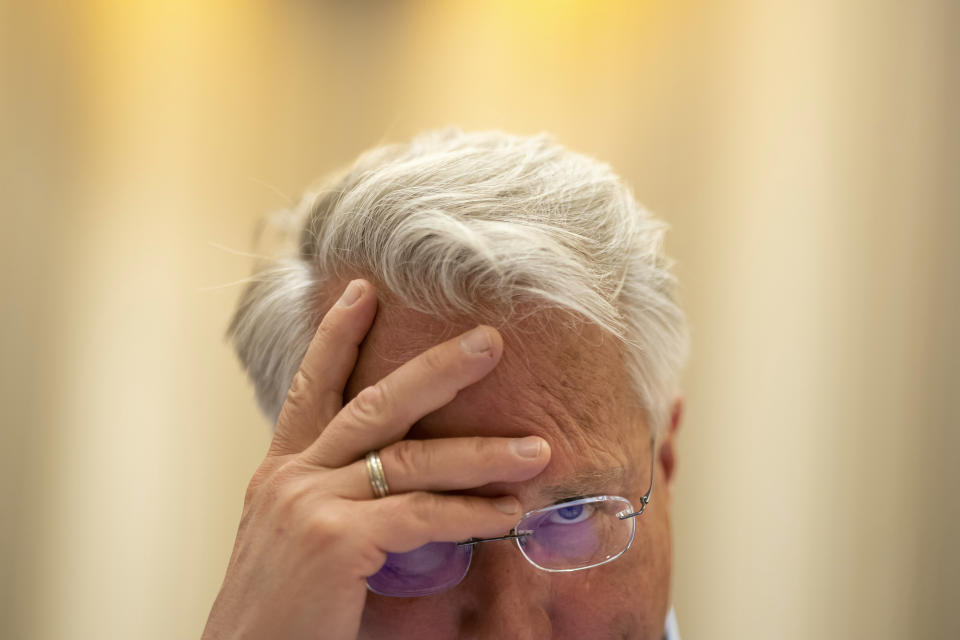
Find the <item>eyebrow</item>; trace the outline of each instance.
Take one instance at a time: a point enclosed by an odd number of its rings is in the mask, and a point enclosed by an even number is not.
[[[590,469],[578,471],[566,477],[562,481],[542,487],[539,492],[543,499],[551,504],[573,498],[601,494],[617,493],[623,488],[626,477],[626,470],[622,467],[611,467],[600,469]]]

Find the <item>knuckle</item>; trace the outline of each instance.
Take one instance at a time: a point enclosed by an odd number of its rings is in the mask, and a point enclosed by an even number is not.
[[[307,397],[313,385],[313,382],[309,374],[305,371],[303,367],[300,367],[295,374],[290,385],[287,396],[288,402],[292,400],[295,402],[300,399]]]
[[[310,472],[295,460],[291,458],[270,475],[265,482],[263,489],[266,498],[276,505],[280,511],[289,515],[294,515],[307,505],[312,509],[318,498],[329,495],[330,491],[323,480],[314,473]]]
[[[317,328],[314,337],[315,340],[321,343],[326,344],[334,339],[334,329],[336,324],[334,321],[334,316],[330,316],[329,311],[322,319]]]
[[[419,491],[407,494],[406,512],[410,518],[417,522],[428,525],[434,522],[437,516],[437,512],[441,505],[439,496],[427,492]]]
[[[309,492],[305,483],[296,481],[287,473],[280,471],[270,477],[265,487],[265,491],[269,499],[278,505],[281,510],[287,512],[293,512],[297,510]]]
[[[414,440],[402,440],[392,445],[391,449],[394,464],[398,473],[404,475],[414,475],[418,472],[429,466],[427,448],[422,441]]]
[[[503,448],[498,442],[489,438],[475,437],[471,444],[472,453],[479,459],[488,462],[496,459],[502,456]]]
[[[295,374],[285,397],[278,420],[278,424],[293,422],[310,419],[313,403],[312,396],[316,393],[314,381],[302,366]]]
[[[350,519],[342,514],[338,509],[318,509],[308,517],[305,528],[305,534],[310,542],[325,546],[332,541],[346,538],[350,533]]]
[[[248,492],[255,491],[268,479],[274,470],[272,465],[269,464],[269,458],[260,463],[252,475],[247,488]]]
[[[261,488],[261,484],[254,478],[248,485],[245,491],[243,504],[245,509],[249,508],[255,503],[262,491]]]
[[[444,356],[444,351],[438,348],[432,348],[421,354],[422,364],[429,374],[436,375],[443,374],[448,368],[446,359]]]
[[[273,490],[278,469],[275,464],[271,464],[271,460],[264,460],[257,468],[253,474],[246,488],[244,498],[244,503],[245,507],[250,506],[264,496],[270,497],[274,492]]]
[[[365,425],[376,423],[386,413],[387,407],[387,399],[382,384],[377,384],[364,388],[349,404],[351,417],[360,423]]]

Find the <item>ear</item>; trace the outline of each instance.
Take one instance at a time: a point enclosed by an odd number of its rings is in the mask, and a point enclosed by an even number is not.
[[[671,408],[669,425],[662,437],[659,453],[660,462],[663,467],[666,480],[668,485],[671,484],[675,469],[676,461],[676,455],[675,451],[676,443],[676,436],[682,419],[684,403],[682,396],[677,396],[673,402]]]

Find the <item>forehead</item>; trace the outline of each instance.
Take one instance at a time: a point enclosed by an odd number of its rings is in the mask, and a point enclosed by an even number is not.
[[[551,444],[552,459],[543,480],[556,480],[560,476],[626,465],[636,444],[648,437],[640,412],[632,400],[617,341],[592,325],[571,325],[569,321],[538,316],[499,327],[504,343],[502,359],[489,375],[459,392],[452,402],[423,418],[412,428],[409,437],[420,438],[467,436],[542,436]],[[428,348],[473,328],[475,322],[441,320],[395,305],[381,305],[372,328],[361,347],[358,362],[346,390],[345,401]]]

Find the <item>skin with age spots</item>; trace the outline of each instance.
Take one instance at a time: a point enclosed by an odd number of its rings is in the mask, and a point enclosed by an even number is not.
[[[543,436],[553,452],[545,471],[525,482],[492,484],[465,492],[480,496],[517,495],[525,512],[567,498],[600,493],[626,496],[635,506],[649,487],[650,433],[639,408],[631,402],[616,342],[588,325],[575,328],[555,321],[545,333],[524,321],[501,328],[504,344],[502,359],[489,375],[459,392],[451,402],[416,422],[407,438],[420,439],[460,436]],[[510,541],[486,543],[477,548],[468,575],[452,590],[417,598],[391,598],[368,593],[359,638],[634,638],[648,640],[661,639],[669,603],[671,559],[669,512],[674,439],[679,411],[659,439],[652,501],[638,521],[633,547],[613,563],[573,573],[548,573],[531,566]],[[383,304],[361,348],[359,358],[344,394],[345,402],[424,349],[472,327],[476,322],[441,322],[414,311]]]

